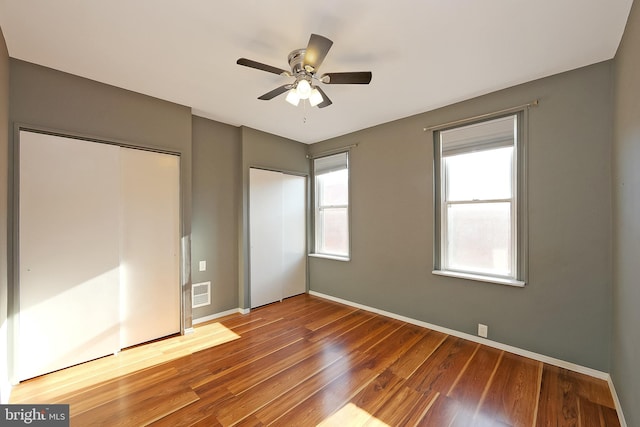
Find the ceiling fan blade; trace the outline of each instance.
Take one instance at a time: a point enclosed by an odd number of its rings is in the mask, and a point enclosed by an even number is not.
[[[317,105],[318,108],[323,108],[328,106],[332,104],[332,102],[321,88],[317,86],[314,87],[322,94],[323,100],[320,104]]]
[[[329,73],[323,74],[320,80],[324,83],[329,84],[369,84],[372,79],[372,72],[342,72],[340,73]]]
[[[313,71],[317,70],[319,68],[331,47],[333,43],[329,38],[315,34],[311,34],[305,53],[303,65],[305,68],[308,66],[312,67]]]
[[[293,85],[288,84],[279,87],[258,97],[258,99],[263,100],[269,100],[283,93],[288,91],[292,86]]]
[[[244,58],[237,59],[237,64],[264,71],[280,75],[286,75],[290,76],[291,75],[289,71],[275,67],[255,61]]]

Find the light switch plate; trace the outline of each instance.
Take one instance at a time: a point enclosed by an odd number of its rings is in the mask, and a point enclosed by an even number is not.
[[[206,261],[199,261],[199,271],[206,271]]]

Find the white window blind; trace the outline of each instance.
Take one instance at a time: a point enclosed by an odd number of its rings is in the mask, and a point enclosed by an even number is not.
[[[514,145],[514,137],[517,126],[515,116],[509,116],[507,117],[443,131],[440,133],[442,156],[446,157],[458,154],[492,149],[506,147]]]
[[[348,156],[346,152],[319,158],[314,159],[314,173],[318,175],[341,170],[347,169],[348,165]]]

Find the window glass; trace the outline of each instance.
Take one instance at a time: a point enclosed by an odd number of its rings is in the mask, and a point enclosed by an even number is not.
[[[347,208],[325,208],[319,214],[320,228],[322,231],[320,235],[319,249],[318,252],[326,254],[331,254],[335,255],[348,256],[348,219]]]
[[[319,204],[324,206],[331,205],[348,205],[348,170],[346,169],[331,172],[317,176],[318,184],[318,188],[320,189],[319,200]]]
[[[506,147],[497,149],[474,152],[445,157],[447,175],[446,180],[448,201],[503,199],[512,197],[512,159],[513,147]]]
[[[447,245],[446,268],[450,270],[469,272],[476,272],[500,276],[510,276],[512,272],[511,217],[511,203],[475,203],[473,204],[455,204],[447,206]]]

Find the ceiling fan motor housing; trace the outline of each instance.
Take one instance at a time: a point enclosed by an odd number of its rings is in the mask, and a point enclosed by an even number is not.
[[[291,52],[288,56],[288,62],[290,66],[292,71],[292,75],[296,78],[294,85],[295,88],[300,80],[307,80],[311,84],[312,79],[314,70],[309,66],[305,69],[304,62],[306,49],[296,49]]]

